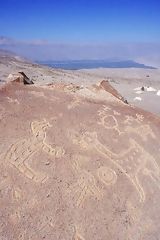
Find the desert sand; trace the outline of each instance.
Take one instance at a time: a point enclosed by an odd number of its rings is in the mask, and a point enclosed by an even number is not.
[[[87,70],[77,70],[77,71],[57,69],[49,67],[31,63],[30,62],[14,56],[12,57],[8,56],[4,58],[0,58],[0,84],[4,84],[8,79],[9,74],[16,73],[22,71],[37,85],[44,85],[52,83],[70,83],[77,84],[80,86],[90,86],[98,83],[104,80],[108,80],[115,89],[118,90],[123,97],[128,100],[129,103],[139,107],[147,111],[160,115],[160,107],[159,103],[160,95],[158,92],[160,89],[160,69],[143,69],[131,68],[123,69],[125,68],[118,69],[114,68],[110,69],[103,69],[103,68]],[[156,91],[146,91],[148,90],[142,92],[134,90],[142,87],[147,87],[154,88]]]
[[[160,89],[160,69],[144,69],[130,68],[124,69],[126,68],[116,69],[107,69],[99,68],[101,69],[84,70],[80,70],[80,72],[88,73],[93,74],[101,79],[108,79],[114,88],[118,90],[121,94],[121,95],[127,99],[129,103],[144,109],[147,111],[151,111],[153,113],[160,115],[160,107],[159,103],[160,99],[158,92]],[[136,89],[142,87],[146,87],[145,91],[138,92]],[[147,92],[147,86],[156,90],[154,91],[149,91],[149,88]]]

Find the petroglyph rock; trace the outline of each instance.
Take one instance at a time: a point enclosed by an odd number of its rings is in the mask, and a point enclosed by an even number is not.
[[[160,239],[160,207],[159,203],[160,195],[160,119],[156,116],[126,104],[100,88],[80,89],[73,91],[74,86],[65,87],[59,84],[42,87],[34,86],[27,87],[22,84],[7,84],[0,89],[0,173],[0,214],[1,218],[0,225],[0,239],[35,240],[45,239],[50,240],[113,240],[117,239],[122,240],[153,240]]]

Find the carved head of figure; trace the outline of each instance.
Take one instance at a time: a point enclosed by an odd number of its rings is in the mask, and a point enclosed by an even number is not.
[[[50,125],[48,121],[47,122],[45,118],[44,120],[40,121],[33,121],[31,124],[32,134],[33,132],[34,136],[40,140],[40,139],[44,139],[46,135],[46,129],[50,127],[52,127],[52,125]]]

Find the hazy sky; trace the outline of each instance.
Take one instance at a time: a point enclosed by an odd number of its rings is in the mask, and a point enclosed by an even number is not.
[[[55,53],[53,50],[58,44],[63,44],[63,47],[58,46],[61,58],[63,58],[63,50],[68,52],[64,54],[64,58],[73,58],[72,55],[76,58],[74,52],[77,51],[79,56],[81,50],[82,52],[87,50],[87,46],[94,45],[89,52],[96,58],[107,58],[107,51],[111,51],[110,47],[106,48],[106,46],[112,46],[113,50],[116,45],[117,57],[121,57],[122,53],[121,46],[127,53],[127,49],[135,55],[136,53],[135,46],[138,46],[138,51],[141,51],[140,47],[144,42],[146,51],[147,44],[156,50],[158,44],[158,48],[156,52],[160,50],[159,46],[160,40],[160,0],[86,0],[2,0],[0,3],[0,36],[10,37],[21,43],[19,51],[25,54],[31,55],[32,58],[41,58],[45,55],[45,59],[54,58],[54,56],[49,56]],[[109,57],[115,57],[115,50],[113,55],[109,53]],[[12,49],[13,44],[9,47],[9,43],[7,47]],[[106,55],[104,54],[103,49],[106,49]],[[17,49],[14,44],[13,50]],[[35,57],[33,55],[33,49],[35,52]],[[42,45],[42,49],[40,49],[39,45]],[[93,55],[92,50],[96,52]],[[103,51],[103,55],[99,53]],[[88,58],[93,57],[88,55]],[[143,46],[143,53],[145,52]],[[85,48],[81,47],[85,45]],[[5,47],[3,43],[3,48]]]

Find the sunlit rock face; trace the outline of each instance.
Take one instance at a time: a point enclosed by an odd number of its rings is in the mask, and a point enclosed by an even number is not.
[[[160,161],[159,157],[160,145],[160,118],[125,103],[100,87],[81,88],[73,85],[57,84],[40,87],[31,85],[27,86],[14,82],[1,86],[0,95],[0,172],[0,200],[1,212],[0,239],[65,240],[104,240],[108,239],[130,240],[137,239],[154,240],[160,238],[160,208],[159,204],[160,192]]]

